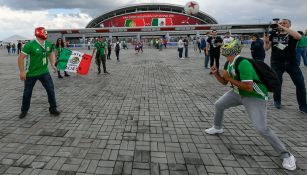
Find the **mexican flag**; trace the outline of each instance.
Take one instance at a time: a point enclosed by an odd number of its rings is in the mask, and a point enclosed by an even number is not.
[[[92,56],[87,54],[82,53],[78,51],[72,51],[68,49],[64,48],[61,53],[57,64],[57,68],[61,70],[64,70],[70,72],[74,72],[83,75],[87,75],[90,67],[91,63]]]
[[[172,26],[172,19],[170,18],[153,18],[152,21],[152,26]]]
[[[144,19],[140,18],[141,19],[127,19],[125,22],[125,26],[128,27],[134,27],[145,26],[145,23]]]

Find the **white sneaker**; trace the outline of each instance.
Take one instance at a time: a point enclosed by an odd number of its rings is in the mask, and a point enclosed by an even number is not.
[[[209,134],[213,135],[214,134],[223,133],[223,129],[215,129],[214,125],[213,127],[210,128],[205,130],[206,133]]]
[[[283,159],[283,163],[282,164],[285,169],[290,170],[295,170],[296,168],[296,161],[295,157],[291,154],[290,153],[290,157],[286,158]]]

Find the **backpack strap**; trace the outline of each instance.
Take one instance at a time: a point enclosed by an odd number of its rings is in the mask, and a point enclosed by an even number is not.
[[[240,78],[240,74],[238,68],[238,67],[241,62],[241,61],[245,59],[244,57],[238,57],[235,61],[234,66],[236,75],[237,75],[239,82],[241,79]]]
[[[238,57],[240,58],[237,58],[235,63],[234,64],[235,71],[237,75],[239,81],[241,81],[240,77],[240,73],[239,72],[238,67],[242,60],[248,60],[253,67],[254,67],[251,59],[246,58],[242,57]],[[266,99],[264,100],[268,100],[268,96],[266,96],[260,89],[260,93],[259,91],[255,91]],[[257,84],[261,83],[262,84],[264,83],[258,80],[253,80],[253,82],[255,82]],[[253,87],[254,89],[254,84]]]

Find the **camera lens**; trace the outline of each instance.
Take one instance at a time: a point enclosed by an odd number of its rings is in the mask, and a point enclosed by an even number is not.
[[[277,28],[279,26],[276,24],[271,24],[270,27],[273,28]]]

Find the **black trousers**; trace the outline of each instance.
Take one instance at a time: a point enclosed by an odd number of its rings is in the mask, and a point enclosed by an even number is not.
[[[103,66],[103,70],[105,74],[107,72],[106,67],[106,56],[104,55],[97,55],[96,53],[96,63],[98,67],[98,71],[100,74],[101,71],[101,67],[100,69],[101,62]]]
[[[214,64],[215,61],[215,65],[218,70],[219,68],[220,53],[218,52],[219,53],[215,52],[211,52],[210,55],[210,66],[211,68]]]
[[[111,50],[108,50],[107,59],[112,59],[110,58],[111,52]]]
[[[118,61],[119,59],[119,52],[121,51],[115,51],[117,59]]]

